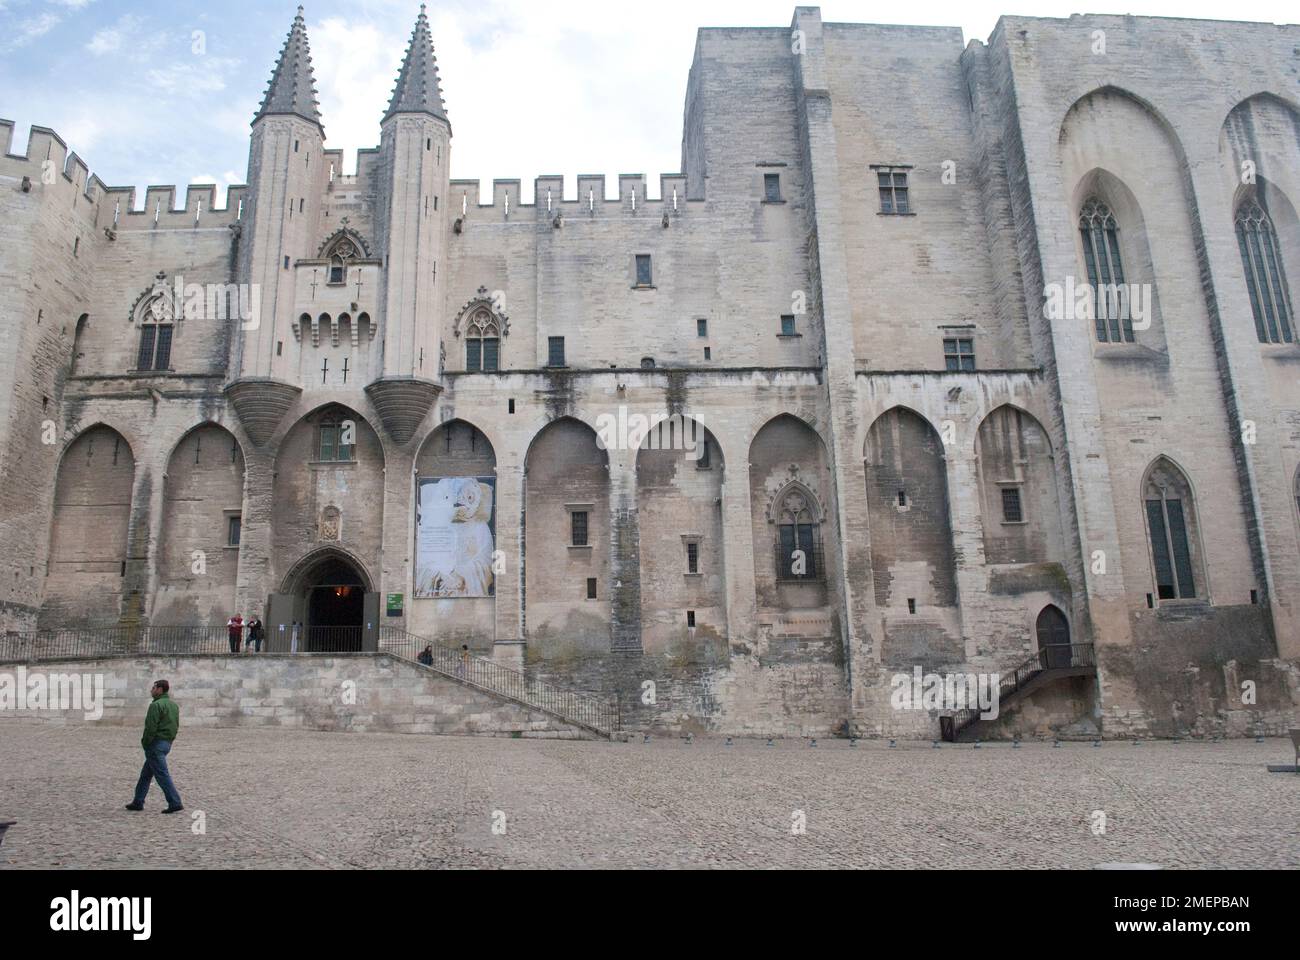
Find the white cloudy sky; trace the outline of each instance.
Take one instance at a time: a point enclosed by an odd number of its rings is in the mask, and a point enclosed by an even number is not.
[[[685,84],[699,26],[788,26],[795,4],[786,0],[447,0],[430,4],[429,14],[453,131],[453,177],[520,178],[528,195],[535,175],[563,173],[572,194],[577,173],[645,173],[656,186],[658,174],[678,170]],[[124,185],[243,182],[246,168],[248,130],[297,4],[256,0],[0,0],[0,117],[16,121],[15,149],[24,150],[30,124],[53,127],[106,183]],[[415,0],[307,0],[306,18],[329,147],[346,149],[349,171],[358,147],[372,146],[420,4]],[[981,0],[883,4],[854,0],[829,0],[821,5],[824,20],[952,25],[962,28],[967,39],[986,39],[1002,12],[1054,17],[1084,11],[1288,22],[1300,20],[1294,2],[1163,0],[1073,0]],[[206,50],[194,53],[194,31],[202,31]]]

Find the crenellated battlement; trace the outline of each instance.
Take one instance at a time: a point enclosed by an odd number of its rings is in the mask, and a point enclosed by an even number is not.
[[[617,193],[611,197],[606,194],[606,178],[603,174],[577,175],[576,199],[565,199],[565,177],[561,175],[545,175],[535,178],[534,203],[521,202],[521,181],[517,179],[498,179],[493,181],[489,202],[483,202],[480,180],[451,180],[450,210],[452,215],[470,220],[487,218],[506,220],[516,216],[534,219],[562,214],[565,218],[609,216],[644,216],[681,215],[689,204],[702,205],[702,200],[687,200],[686,173],[660,175],[659,197],[648,197],[647,178],[644,174],[623,174],[618,176]]]
[[[30,177],[34,184],[52,185],[61,179],[92,201],[96,199],[96,190],[102,190],[103,184],[91,174],[88,165],[74,152],[70,152],[66,143],[54,130],[37,125],[31,125],[25,154],[12,154],[13,135],[15,126],[14,122],[0,118],[0,174],[18,177]]]
[[[216,207],[216,186],[211,184],[192,184],[186,187],[184,205],[178,208],[175,204],[177,187],[173,185],[154,185],[146,188],[143,206],[136,209],[136,187],[103,187],[97,214],[97,226],[115,230],[150,229],[189,229],[228,226],[242,222],[243,202],[248,190],[247,185],[233,185],[228,188],[225,206]]]
[[[189,229],[232,225],[240,221],[246,185],[228,187],[225,206],[215,206],[216,185],[191,184],[186,188],[184,207],[176,208],[175,200],[178,189],[175,185],[147,187],[142,207],[136,209],[136,187],[111,187],[104,184],[54,130],[36,125],[31,126],[25,154],[12,154],[14,125],[12,121],[0,119],[0,176],[30,177],[34,187],[66,184],[96,206],[96,228],[118,229]]]

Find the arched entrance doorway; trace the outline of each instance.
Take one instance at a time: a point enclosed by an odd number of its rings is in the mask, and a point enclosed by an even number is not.
[[[1046,668],[1067,668],[1073,665],[1070,644],[1070,633],[1068,621],[1062,611],[1054,605],[1049,605],[1042,610],[1037,618],[1036,629],[1037,640],[1040,652],[1044,654],[1043,663]]]
[[[359,652],[377,649],[379,597],[361,563],[342,551],[327,550],[314,553],[300,560],[285,579],[281,593],[271,595],[268,605],[267,623],[270,649],[279,652]]]

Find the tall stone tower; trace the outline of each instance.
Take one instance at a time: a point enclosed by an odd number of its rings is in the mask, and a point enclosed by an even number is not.
[[[366,388],[388,432],[398,443],[407,443],[439,394],[440,319],[445,307],[448,272],[445,261],[449,228],[446,205],[448,195],[451,127],[444,108],[428,19],[422,4],[392,98],[381,125],[382,176],[377,215],[385,260],[383,302],[383,356],[380,376]]]
[[[323,193],[329,170],[323,160],[324,133],[318,106],[302,6],[299,7],[261,106],[253,122],[248,175],[249,191],[245,204],[238,273],[240,281],[251,285],[258,314],[236,340],[232,382],[226,391],[250,437],[259,445],[267,440],[302,389],[297,379],[293,337],[284,336],[294,309],[294,260],[314,256]],[[292,348],[288,356],[281,346],[287,343]]]

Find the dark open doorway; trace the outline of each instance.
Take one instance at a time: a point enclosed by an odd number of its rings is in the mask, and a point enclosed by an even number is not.
[[[321,560],[305,577],[307,608],[305,652],[357,652],[363,649],[366,589],[362,578],[353,565],[340,557],[332,556]]]

